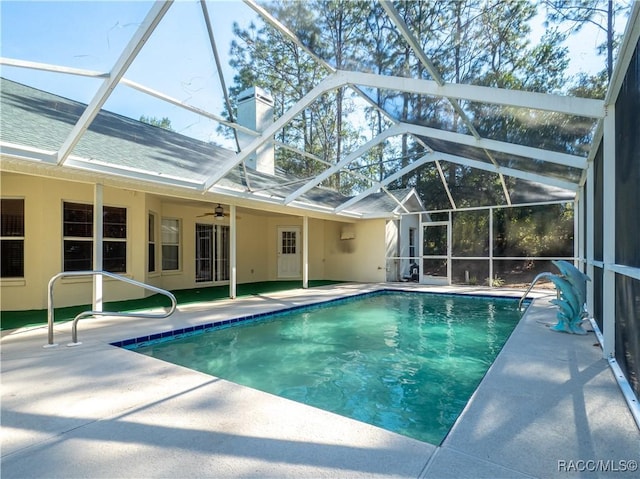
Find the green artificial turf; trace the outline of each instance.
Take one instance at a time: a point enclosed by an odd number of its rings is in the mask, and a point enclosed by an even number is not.
[[[34,326],[47,324],[47,309],[41,310],[15,311],[0,311],[0,330],[9,330],[27,326]],[[200,302],[212,301],[229,298],[229,285],[218,286],[172,291],[179,305]],[[168,298],[160,294],[156,294],[145,298],[122,301],[105,302],[103,310],[117,312],[143,310],[160,307],[171,306]],[[236,290],[237,296],[249,296],[300,288],[302,288],[302,281],[272,281],[242,284],[238,284]],[[54,316],[56,322],[69,321],[81,312],[91,310],[91,304],[56,308]],[[309,287],[316,287],[341,283],[339,281],[319,280],[309,281]]]

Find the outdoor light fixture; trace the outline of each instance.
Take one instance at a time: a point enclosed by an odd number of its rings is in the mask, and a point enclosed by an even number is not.
[[[215,219],[218,220],[223,220],[224,218],[224,214],[223,207],[219,204],[218,204],[215,209]]]

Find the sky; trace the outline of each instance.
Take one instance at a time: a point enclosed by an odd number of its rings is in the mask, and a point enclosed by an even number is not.
[[[27,60],[103,72],[108,72],[151,7],[153,2],[141,1],[93,1],[57,2],[0,1],[2,57]],[[200,5],[198,1],[177,1],[172,6],[125,74],[126,78],[213,113],[221,115],[224,100]],[[120,84],[105,105],[105,109],[138,119],[142,115],[160,118],[168,116],[176,130],[188,135],[205,140],[222,141],[216,131],[218,124]],[[88,104],[102,80],[19,68],[2,66],[2,76]],[[233,70],[228,66],[233,20],[247,26],[257,15],[241,1],[209,1],[207,4],[227,86],[233,83]]]
[[[0,5],[1,39],[1,53],[3,57],[40,62],[103,72],[108,72],[151,7],[152,1],[21,1],[1,0]],[[199,2],[182,0],[175,2],[125,74],[126,78],[213,113],[221,114],[224,101]],[[159,118],[169,117],[175,131],[207,141],[215,141],[233,149],[232,140],[225,140],[217,132],[217,123],[168,104],[120,84],[105,105],[105,109],[137,119],[142,115]],[[100,84],[100,80],[12,67],[2,66],[2,76],[88,104]],[[229,65],[229,48],[233,37],[231,24],[235,21],[245,28],[251,21],[259,21],[256,14],[240,0],[208,0],[207,4],[227,86],[232,85],[234,72]],[[603,41],[603,33],[587,29],[569,43],[572,61],[571,74],[579,69],[594,73],[603,67],[604,59],[595,55],[595,46]],[[535,37],[545,32],[540,18],[533,24]]]

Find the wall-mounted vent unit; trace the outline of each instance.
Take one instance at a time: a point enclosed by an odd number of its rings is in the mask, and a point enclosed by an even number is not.
[[[342,226],[340,238],[342,240],[348,240],[355,239],[356,235],[355,234],[355,228],[352,226],[344,226],[343,228]]]

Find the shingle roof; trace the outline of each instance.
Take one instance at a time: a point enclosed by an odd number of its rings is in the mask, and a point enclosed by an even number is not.
[[[186,137],[177,133],[106,111],[101,110],[72,153],[87,159],[97,160],[115,166],[141,169],[149,172],[195,180],[202,180],[222,161],[235,153],[223,148]],[[46,150],[58,150],[85,109],[86,105],[2,78],[1,85],[2,107],[0,140]]]
[[[235,155],[233,151],[107,111],[101,109],[73,151],[73,155],[119,168],[143,171],[151,175],[174,177],[203,183],[228,157]],[[2,78],[0,82],[1,103],[0,128],[0,141],[54,152],[59,149],[86,108],[84,104]],[[291,184],[293,178],[283,174],[270,175],[247,169],[248,182],[241,167],[237,167],[218,183],[219,187],[234,190],[246,191],[248,183],[255,190],[267,191],[271,198],[283,199],[298,188],[300,184]],[[323,207],[334,208],[350,198],[338,192],[324,187],[315,187],[300,197],[302,202]],[[387,194],[381,193],[372,195],[359,202],[349,210],[366,214],[392,212],[399,206]],[[401,189],[396,196],[401,202],[407,195],[407,191]]]
[[[358,211],[364,213],[377,213],[385,211],[396,211],[401,209],[397,202],[405,202],[405,207],[412,212],[423,211],[423,206],[416,196],[409,198],[407,197],[414,191],[412,187],[388,191],[399,201],[395,201],[390,196],[383,192],[374,193],[362,199],[357,205]]]

